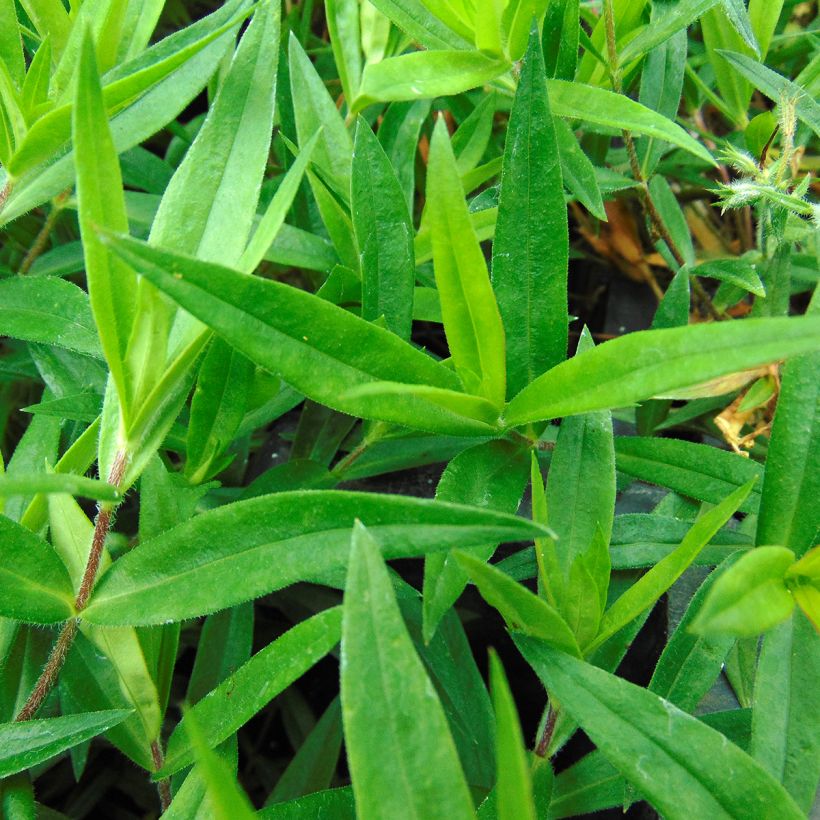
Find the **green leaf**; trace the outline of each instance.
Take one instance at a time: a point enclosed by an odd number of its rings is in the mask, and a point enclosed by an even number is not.
[[[537,30],[533,28],[512,108],[506,140],[492,263],[492,282],[507,335],[506,362],[509,397],[515,395],[540,375],[566,358],[568,329],[567,294],[568,229],[556,136],[549,105],[543,56]]]
[[[109,73],[105,78],[112,83],[121,78],[124,82],[119,88],[124,96],[122,102],[134,101],[112,116],[110,125],[115,148],[120,152],[133,147],[149,137],[181,112],[202,88],[217,66],[237,28],[248,12],[243,0],[231,0],[209,16],[167,38],[146,51],[141,57]],[[71,186],[74,178],[73,151],[62,148],[70,133],[71,108],[63,106],[38,121],[28,134],[34,156],[16,181],[12,192],[0,213],[0,223],[5,224]],[[45,167],[37,166],[56,154],[60,156]],[[51,116],[60,117],[55,146],[55,124]],[[163,64],[154,76],[152,66]],[[22,154],[18,152],[14,162],[21,162]],[[129,72],[133,73],[134,87]]]
[[[462,49],[471,47],[471,43],[466,41],[447,26],[429,10],[421,0],[373,0],[373,5],[408,35],[428,48],[435,49],[453,48]]]
[[[566,576],[575,561],[600,542],[607,555],[612,530],[616,491],[615,480],[615,453],[613,445],[612,420],[607,410],[567,417],[562,421],[549,469],[546,488],[548,523],[557,535],[556,551],[562,570]],[[591,337],[585,327],[579,346],[579,354],[592,345]],[[604,602],[609,576],[609,569],[606,565],[602,581]]]
[[[505,345],[504,330],[480,246],[470,223],[462,187],[444,120],[438,119],[431,142],[427,181],[428,209],[432,235],[435,277],[440,296],[445,332],[455,368],[466,390],[484,397],[497,406],[503,405],[505,394]]]
[[[347,753],[358,817],[396,816],[425,818],[431,806],[448,818],[474,818],[471,798],[441,703],[414,648],[397,605],[391,582],[377,543],[358,521],[353,530],[349,569],[344,598],[342,636],[341,698]],[[392,761],[390,767],[385,767],[384,760]]]
[[[681,0],[663,15],[659,15],[633,39],[628,42],[618,56],[620,65],[624,65],[648,53],[667,40],[680,30],[684,29],[693,23],[703,14],[723,0]]]
[[[351,102],[356,95],[361,81],[362,63],[360,24],[360,8],[358,0],[326,0],[325,11],[331,45],[345,99]]]
[[[410,339],[415,271],[412,222],[401,187],[388,158],[369,125],[360,118],[357,123],[354,146],[351,191],[351,212],[360,258],[362,281],[362,318],[372,321],[384,317],[386,327],[404,339]]]
[[[205,734],[194,717],[189,717],[186,727],[187,738],[191,745],[199,772],[203,779],[207,795],[210,799],[209,816],[217,820],[254,820],[256,814],[250,801],[239,785],[234,775],[226,763],[217,754],[209,743]]]
[[[103,95],[105,106],[112,119],[112,129],[115,145],[119,134],[114,122],[118,116],[130,111],[132,116],[139,113],[138,123],[142,126],[146,121],[145,103],[161,85],[170,81],[175,73],[186,73],[188,60],[196,67],[202,52],[217,39],[227,40],[226,34],[243,20],[248,11],[236,10],[243,5],[241,0],[233,0],[216,13],[191,26],[168,37],[147,50],[137,59],[124,64],[106,74]],[[72,108],[70,104],[62,104],[38,119],[29,131],[24,143],[15,154],[10,173],[18,178],[27,180],[37,166],[64,153],[71,133]],[[166,123],[164,118],[146,134],[142,140]],[[78,58],[81,41],[75,43]],[[68,163],[73,166],[73,159],[68,156]],[[140,138],[126,147],[138,144]]]
[[[561,119],[554,119],[553,123],[561,167],[562,180],[567,189],[593,216],[603,221],[608,221],[600,189],[593,164],[584,152],[570,126]]]
[[[781,782],[806,814],[811,814],[820,778],[820,714],[817,708],[816,685],[820,675],[820,636],[807,619],[798,614],[773,630],[764,637],[755,680],[752,732],[752,754],[775,779]]]
[[[677,549],[654,566],[632,586],[607,610],[601,621],[599,633],[593,642],[585,651],[591,653],[641,613],[650,607],[682,574],[708,542],[738,509],[751,490],[752,481],[734,492],[695,522]]]
[[[118,232],[128,232],[128,226],[119,161],[112,141],[101,90],[93,44],[87,31],[81,48],[72,120],[72,126],[77,182],[78,215],[81,231],[90,303],[103,351],[117,389],[123,413],[128,417],[131,397],[124,366],[126,350],[134,319],[136,300],[136,277],[127,265],[100,242],[95,229],[99,226]]]
[[[251,599],[300,580],[336,578],[347,564],[349,531],[356,517],[367,523],[374,536],[384,545],[386,558],[419,556],[433,550],[526,538],[545,530],[521,518],[476,508],[407,497],[333,491],[296,491],[243,501],[209,511],[148,542],[119,559],[100,580],[83,618],[99,625],[152,624],[198,616]]]
[[[11,774],[30,768],[51,758],[82,742],[90,739],[125,719],[129,714],[129,710],[111,710],[75,715],[68,715],[52,718],[13,723],[0,724],[0,776],[5,777]]]
[[[516,637],[516,644],[544,682],[553,698],[578,721],[594,743],[612,763],[658,811],[671,818],[696,817],[774,820],[804,817],[786,792],[763,768],[721,734],[658,696],[613,675],[555,650],[536,638]]]
[[[249,359],[283,378],[298,391],[332,408],[358,417],[377,418],[440,432],[487,435],[491,431],[487,425],[447,410],[447,403],[423,396],[409,403],[405,398],[377,398],[352,396],[352,389],[388,379],[399,379],[410,384],[443,388],[448,392],[458,391],[458,379],[452,372],[390,332],[310,294],[292,287],[154,248],[129,237],[107,237],[107,242],[147,279],[212,328]]]
[[[100,357],[100,346],[86,295],[82,290],[72,283],[58,278],[41,278],[11,277],[0,282],[0,334],[7,336],[52,345],[96,357]]]
[[[317,132],[303,147],[279,185],[256,229],[238,262],[238,269],[251,274],[265,257],[274,242],[285,227],[284,221],[300,187],[305,172],[321,132]]]
[[[507,72],[511,65],[504,59],[489,56],[479,51],[465,51],[437,50],[414,52],[367,65],[364,70],[359,93],[353,103],[353,110],[357,112],[376,102],[411,100],[460,94],[465,91],[491,82]]]
[[[464,552],[458,551],[456,558],[478,588],[481,594],[489,604],[498,610],[511,630],[519,630],[538,637],[561,650],[580,657],[581,655],[575,636],[559,612],[543,600],[496,568]]]
[[[516,512],[526,485],[528,474],[526,453],[519,445],[497,440],[482,443],[463,451],[448,464],[437,487],[436,498],[443,501],[471,504],[510,513]],[[424,571],[424,639],[429,642],[445,612],[455,603],[468,582],[468,577],[452,553],[435,552],[426,557]],[[497,545],[489,544],[473,550],[476,556],[485,560],[490,558]]]
[[[0,496],[40,494],[68,494],[101,501],[117,502],[122,499],[117,487],[105,482],[92,479],[79,475],[63,473],[32,473],[28,474],[17,472],[12,475],[0,475]]]
[[[217,338],[211,344],[200,367],[195,391],[192,399],[186,446],[187,457],[185,471],[192,483],[200,483],[211,477],[219,458],[233,440],[244,417],[246,405],[246,396],[249,391],[254,369],[251,362],[221,339]]]
[[[820,104],[800,86],[748,56],[737,52],[718,49],[718,53],[738,72],[756,88],[775,103],[779,103],[783,97],[792,98],[796,104],[796,115],[815,132],[820,137]]]
[[[289,40],[289,57],[291,90],[299,145],[304,146],[315,134],[320,133],[316,147],[313,152],[313,162],[321,171],[324,178],[330,182],[335,192],[345,198],[349,196],[351,179],[351,158],[353,154],[353,145],[345,124],[324,83],[292,31]]]
[[[408,211],[412,212],[415,193],[415,160],[421,128],[431,108],[431,100],[418,100],[413,102],[399,102],[391,104],[386,110],[378,130],[378,138],[387,155],[399,181],[407,203]]]
[[[787,547],[799,558],[816,542],[818,523],[820,519],[820,379],[820,353],[812,352],[787,363],[784,369],[771,436],[763,482],[756,540],[758,545],[775,544]]]
[[[50,73],[52,58],[51,42],[47,38],[39,46],[31,61],[22,89],[22,104],[27,119],[31,122],[36,116],[37,107],[48,103]]]
[[[702,159],[711,165],[715,164],[708,150],[692,138],[680,127],[662,115],[626,97],[607,90],[576,82],[569,82],[557,79],[552,79],[547,82],[551,109],[554,116],[583,120],[587,123],[620,130],[624,129],[671,143]]]
[[[326,817],[336,820],[357,820],[353,791],[351,785],[320,791],[282,803],[271,805],[262,809],[257,813],[257,817],[263,820],[315,820],[315,818]]]
[[[719,377],[813,350],[820,344],[820,317],[760,319],[695,325],[687,327],[634,332],[604,343],[553,368],[522,391],[510,402],[505,418],[507,424],[513,426],[595,410],[626,406],[642,400],[706,382]]]
[[[734,638],[727,636],[703,636],[693,634],[690,625],[700,614],[704,600],[710,593],[723,571],[734,564],[740,553],[731,556],[702,583],[693,597],[659,659],[649,684],[648,689],[686,711],[693,712],[718,679],[729,651],[734,643]]]
[[[761,477],[763,472],[759,464],[742,456],[710,446],[681,440],[624,436],[615,437],[616,462],[619,470],[635,478],[665,487],[686,496],[711,503],[718,503],[729,493],[748,482]],[[760,491],[756,485],[740,509],[744,512],[756,512],[759,504]]]
[[[328,788],[333,780],[338,763],[343,736],[342,731],[341,704],[338,696],[330,704],[311,730],[277,781],[276,785],[266,800],[266,804],[284,802]]]
[[[10,76],[15,84],[19,89],[23,86],[26,69],[21,36],[14,0],[1,0],[0,5],[0,60],[6,67]]]
[[[794,561],[794,553],[783,547],[759,547],[746,553],[738,562],[721,574],[713,586],[691,627],[695,633],[703,635],[727,634],[737,637],[750,637],[761,634],[790,616],[794,607],[794,600],[785,585],[784,578],[786,571]]]
[[[68,13],[61,0],[21,0],[21,5],[30,19],[41,39],[50,38],[54,51],[54,60],[58,60],[66,45],[71,29],[71,22]]]
[[[154,777],[165,777],[178,771],[192,762],[195,757],[195,751],[188,733],[189,724],[194,720],[205,742],[212,748],[229,737],[329,652],[339,640],[341,633],[341,608],[333,608],[314,616],[294,627],[255,655],[187,711],[169,739],[164,766]]]
[[[0,516],[0,577],[4,591],[0,601],[0,615],[29,623],[49,624],[63,622],[74,614],[74,596],[70,578],[62,562],[52,547],[33,533],[4,516]],[[12,476],[4,479],[13,480]]]
[[[766,292],[757,270],[757,265],[746,259],[741,257],[739,258],[717,259],[708,261],[695,266],[685,266],[688,273],[694,275],[712,278],[738,286],[758,296],[765,297]]]
[[[490,650],[490,682],[496,721],[496,761],[498,776],[495,794],[498,820],[536,820],[536,813],[529,762],[514,700],[501,663],[496,653]]]
[[[279,3],[269,2],[260,4],[236,51],[229,70],[201,128],[166,190],[152,225],[150,238],[153,245],[171,247],[180,252],[215,262],[232,265],[236,264],[245,248],[256,212],[260,187],[267,162],[272,130],[279,36]]]

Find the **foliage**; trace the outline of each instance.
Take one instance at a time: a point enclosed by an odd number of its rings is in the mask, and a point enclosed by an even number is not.
[[[312,818],[560,818],[646,801],[665,817],[800,818],[813,811],[820,779],[820,401],[820,210],[814,178],[820,122],[816,4],[779,0],[374,0],[178,2],[123,0],[0,0],[0,581],[0,814],[11,819],[113,812],[110,783],[131,801],[116,816]],[[622,660],[667,594],[686,606],[640,686],[626,680]],[[602,327],[595,295],[625,282],[658,302],[634,329]],[[534,716],[522,683],[527,665],[547,689]],[[705,707],[720,678],[734,692],[725,711]],[[405,480],[414,470],[438,479],[434,499]],[[652,484],[654,503],[636,513],[625,501]],[[577,754],[581,729],[596,748]]]

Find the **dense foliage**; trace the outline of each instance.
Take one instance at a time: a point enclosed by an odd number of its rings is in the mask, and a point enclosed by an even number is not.
[[[3,817],[334,818],[563,818],[611,808],[674,818],[800,819],[812,812],[820,776],[820,383],[819,213],[811,171],[818,163],[820,56],[815,3],[783,0],[528,0],[232,0],[214,5],[140,0],[0,0],[0,434],[0,813]],[[633,674],[622,662],[648,644],[648,674]],[[633,301],[631,321],[603,317],[609,306]],[[666,596],[682,607],[664,632]]]

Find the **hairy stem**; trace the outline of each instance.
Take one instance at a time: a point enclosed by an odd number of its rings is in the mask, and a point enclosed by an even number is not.
[[[638,183],[644,209],[658,237],[664,241],[679,267],[685,266],[685,258],[670,232],[651,195],[648,183],[640,164],[631,130],[624,129],[622,133],[630,166],[633,176]],[[611,0],[605,0],[603,9],[605,22],[608,63],[614,91],[619,94],[623,93],[622,81],[617,52],[614,16]],[[715,320],[721,320],[723,317],[713,304],[710,297],[696,277],[690,277],[695,295],[706,312]]]
[[[556,709],[549,705],[547,718],[541,736],[535,749],[535,754],[543,758],[547,756],[549,748],[555,728],[558,714]]]
[[[77,632],[78,628],[78,620],[73,618],[65,623],[50,653],[47,661],[28,699],[14,720],[20,722],[29,720],[33,718],[55,684]]]
[[[34,717],[54,686],[78,631],[79,619],[75,617],[64,624],[50,653],[47,661],[29,697],[14,720],[18,722],[30,720]],[[100,505],[95,522],[91,548],[75,602],[75,609],[78,614],[85,608],[94,585],[104,546],[111,524],[114,508],[111,504]],[[108,482],[118,487],[122,480],[127,462],[127,455],[121,451],[116,456],[108,478]]]
[[[163,778],[156,783],[161,805],[161,810],[163,813],[169,808],[172,798],[169,778]],[[152,760],[156,771],[160,770],[164,764],[164,755],[159,740],[154,740],[151,744],[151,750]]]
[[[34,241],[21,263],[18,272],[21,275],[25,275],[29,271],[33,264],[45,250],[48,239],[53,229],[62,210],[62,206],[58,197],[53,205]]]

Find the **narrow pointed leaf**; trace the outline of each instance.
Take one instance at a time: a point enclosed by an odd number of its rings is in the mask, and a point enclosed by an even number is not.
[[[505,352],[504,329],[488,275],[483,255],[471,224],[455,160],[444,120],[438,119],[431,144],[427,183],[428,209],[432,235],[435,276],[441,300],[445,332],[455,367],[467,391],[481,395],[497,405],[503,404],[505,393]]]
[[[537,29],[533,28],[522,66],[506,139],[492,263],[492,282],[507,335],[506,362],[509,395],[513,397],[537,377],[566,358],[568,333],[567,288],[568,241],[567,219],[556,136],[549,104],[543,55]]]
[[[41,278],[11,277],[0,282],[0,334],[29,341],[52,345],[96,357],[100,357],[100,345],[86,294],[73,283],[57,278]]]
[[[533,795],[529,762],[514,700],[501,663],[496,653],[491,650],[490,659],[490,678],[493,703],[496,719],[496,746],[497,784],[495,794],[497,815],[500,820],[534,820],[537,816]]]
[[[458,377],[425,354],[389,332],[326,301],[290,286],[245,275],[238,272],[151,247],[144,243],[125,237],[107,238],[137,271],[205,323],[252,361],[281,376],[298,391],[330,407],[350,415],[395,421],[412,427],[459,434],[487,434],[487,425],[458,416],[421,397],[410,405],[404,398],[345,397],[355,387],[388,379],[458,391]]]
[[[359,118],[356,130],[353,158],[351,200],[352,219],[360,255],[362,282],[362,317],[371,321],[384,317],[387,328],[404,339],[409,339],[412,320],[413,290],[415,283],[415,268],[412,223],[399,182],[387,156],[367,123]]]
[[[593,651],[653,604],[675,582],[714,535],[738,509],[751,490],[751,481],[734,492],[695,522],[677,549],[659,562],[618,598],[602,618],[599,633],[587,651]]]
[[[155,624],[197,616],[245,601],[303,579],[336,579],[346,566],[350,529],[357,518],[367,523],[389,558],[419,556],[433,550],[526,538],[545,530],[523,519],[482,509],[406,497],[332,491],[295,491],[242,501],[205,513],[146,543],[119,559],[99,581],[83,619],[98,624]]]
[[[652,693],[602,670],[559,652],[532,637],[519,636],[516,643],[555,699],[577,719],[586,733],[609,760],[655,808],[669,818],[702,817],[742,820],[752,816],[764,820],[795,820],[804,816],[784,789],[757,763],[720,733]]]
[[[88,740],[125,719],[130,713],[126,710],[110,710],[14,723],[0,724],[0,776],[4,777],[34,766],[51,758],[84,741]]]
[[[428,816],[431,805],[448,818],[474,818],[471,799],[443,709],[404,624],[380,550],[368,531],[358,521],[353,531],[349,570],[345,589],[342,640],[341,695],[347,753],[358,817],[398,816],[421,819]]]
[[[813,350],[820,346],[820,317],[758,319],[636,332],[604,343],[553,368],[522,391],[510,402],[506,415],[506,422],[512,426],[594,410],[626,406],[642,400],[706,382],[712,379]]]
[[[571,119],[577,119],[609,128],[627,129],[635,133],[666,141],[683,149],[712,165],[714,161],[706,148],[692,138],[680,126],[658,113],[622,95],[586,84],[555,79],[548,80],[550,104],[553,115]]]
[[[353,104],[353,110],[359,111],[376,102],[411,100],[459,94],[472,88],[487,84],[508,71],[511,65],[504,59],[489,56],[479,51],[460,51],[439,50],[415,52],[394,57],[365,67],[359,94]]]
[[[166,190],[151,229],[151,242],[212,261],[235,265],[244,250],[252,227],[271,140],[279,37],[279,3],[269,2],[259,5],[236,51],[228,73],[201,129]]]
[[[536,636],[565,652],[581,657],[576,639],[571,630],[559,613],[543,600],[496,568],[463,552],[457,552],[456,557],[478,588],[483,597],[504,617],[509,629]]]
[[[165,764],[157,776],[168,776],[194,761],[195,753],[187,731],[191,721],[195,721],[206,743],[212,748],[229,737],[330,651],[339,640],[341,632],[341,609],[335,608],[320,613],[294,627],[257,653],[188,711],[174,730],[168,742]]]
[[[72,122],[77,183],[78,210],[90,302],[103,351],[117,389],[124,414],[128,416],[130,395],[124,367],[126,349],[134,319],[136,299],[136,276],[123,260],[102,244],[96,232],[97,226],[120,232],[128,232],[128,226],[119,161],[112,141],[100,84],[93,44],[87,32],[81,49]]]
[[[58,623],[71,617],[74,612],[73,602],[74,596],[70,578],[64,565],[52,547],[33,533],[4,516],[0,516],[0,588],[4,589],[0,601],[0,615],[29,623],[45,624]]]

